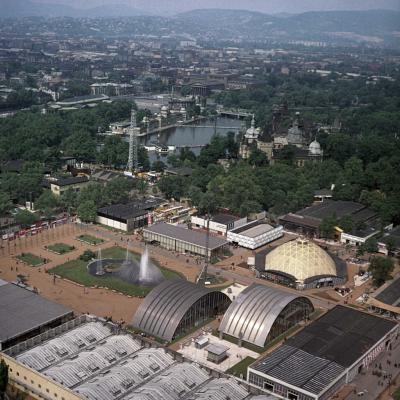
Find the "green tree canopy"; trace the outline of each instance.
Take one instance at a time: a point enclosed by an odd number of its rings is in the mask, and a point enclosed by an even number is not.
[[[154,162],[153,163],[151,168],[153,168],[151,169],[157,172],[163,172],[165,170],[166,166],[164,162],[159,160],[158,160]]]
[[[27,226],[31,225],[39,220],[38,216],[35,214],[27,210],[21,210],[23,209],[19,210],[18,211],[15,216],[15,219],[17,223],[22,225],[23,226]]]
[[[12,207],[12,202],[9,193],[2,191],[0,191],[0,216],[3,216],[9,212]]]
[[[59,199],[50,191],[52,190],[45,190],[39,197],[35,202],[35,208],[43,213],[47,216],[51,216],[52,214],[59,205]]]
[[[97,207],[95,202],[91,200],[88,200],[83,202],[78,206],[77,213],[80,219],[84,222],[94,222],[96,221],[97,211]]]
[[[65,211],[70,212],[74,210],[75,210],[78,205],[78,195],[72,188],[68,188],[67,190],[63,192],[60,198],[60,204],[63,208]]]
[[[382,285],[386,281],[391,278],[391,274],[394,269],[394,264],[392,258],[376,257],[372,257],[370,262],[369,271],[372,275],[373,280],[374,284],[378,287]]]
[[[329,239],[333,239],[335,234],[335,227],[337,226],[338,222],[336,218],[337,217],[332,216],[331,217],[327,217],[323,219],[319,227],[319,230],[322,237]]]

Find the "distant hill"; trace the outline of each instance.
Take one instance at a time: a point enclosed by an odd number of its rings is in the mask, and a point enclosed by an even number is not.
[[[85,9],[79,9],[64,5],[31,2],[30,0],[13,0],[1,6],[0,18],[19,17],[44,16],[45,17],[59,17],[63,16],[72,17],[87,17],[100,18],[125,16],[137,16],[148,15],[150,14],[141,10],[121,4],[107,5],[100,7]]]
[[[400,30],[400,12],[389,10],[371,10],[367,11],[340,11],[318,12],[309,12],[289,17],[280,21],[280,25],[285,27],[286,29],[295,30],[305,29],[309,31],[332,32],[354,32],[360,34],[370,34],[382,32],[391,32],[396,30]]]
[[[109,36],[128,36],[134,34],[165,34],[170,31],[179,34],[190,34],[201,40],[217,40],[221,39],[230,42],[235,42],[238,38],[243,41],[278,42],[322,42],[341,45],[365,44],[400,48],[400,11],[386,10],[310,12],[299,14],[283,14],[269,15],[263,13],[243,10],[205,9],[191,11],[179,14],[173,17],[149,15],[140,10],[124,5],[109,5],[88,9],[78,9],[68,6],[35,3],[30,0],[12,0],[0,9],[0,17],[27,17],[31,16],[58,17],[64,16],[77,18],[82,17],[102,18],[115,17],[131,17],[122,19],[116,29],[114,25],[108,29],[100,21],[84,23],[78,30],[81,34],[85,29],[98,35]],[[74,34],[77,30],[63,25],[59,26],[55,23],[55,30],[64,29],[64,33]]]
[[[187,23],[194,29],[202,27],[207,28],[208,32],[217,32],[230,36],[252,37],[256,39],[266,37],[275,38],[284,37],[299,40],[327,40],[333,37],[357,41],[377,41],[400,31],[400,12],[391,10],[308,12],[300,14],[270,15],[261,13],[238,10],[202,9],[179,14],[175,17],[183,23]]]

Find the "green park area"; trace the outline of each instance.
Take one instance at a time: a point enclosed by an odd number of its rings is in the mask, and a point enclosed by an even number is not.
[[[79,259],[72,260],[51,269],[48,272],[81,284],[88,287],[104,287],[129,295],[137,297],[145,296],[152,288],[132,284],[124,281],[115,276],[108,275],[98,276],[94,276],[90,274],[87,268],[88,262],[78,258]],[[127,250],[120,247],[112,247],[107,249],[102,250],[102,258],[121,259],[125,259]],[[178,278],[182,275],[169,269],[159,266],[159,267],[166,279],[171,279]],[[140,258],[140,254],[132,252],[129,252],[132,258],[138,261]],[[152,262],[157,264],[154,260]]]
[[[105,242],[104,241],[104,240],[91,235],[84,234],[77,237],[78,240],[88,244],[91,245],[98,245]]]
[[[19,260],[31,266],[37,267],[45,263],[46,261],[46,259],[39,256],[35,255],[31,253],[22,253],[16,257]]]
[[[75,247],[64,243],[55,243],[57,244],[50,245],[46,247],[49,250],[55,253],[60,254],[64,254],[72,251],[76,248]]]

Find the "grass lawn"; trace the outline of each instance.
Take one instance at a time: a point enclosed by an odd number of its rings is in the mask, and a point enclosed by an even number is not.
[[[400,388],[398,388],[394,393],[394,395],[393,393],[394,400],[400,400]]]
[[[26,263],[31,266],[38,266],[44,264],[46,261],[47,260],[43,258],[30,253],[22,253],[16,257],[20,260]]]
[[[50,269],[49,272],[63,277],[88,287],[95,286],[107,287],[107,288],[116,290],[122,293],[133,296],[145,296],[152,288],[135,285],[126,282],[116,277],[110,276],[94,276],[90,274],[87,269],[87,262],[77,259],[76,259]],[[119,247],[111,247],[102,251],[102,257],[107,258],[124,259],[126,255],[126,249]],[[160,268],[166,279],[178,278],[180,274],[171,270],[161,267]],[[130,252],[133,259],[140,260],[140,254]]]
[[[255,361],[257,360],[253,358],[248,356],[238,363],[226,371],[229,374],[239,377],[242,375],[243,379],[246,379],[247,375],[247,367]]]
[[[69,252],[75,249],[75,247],[73,246],[68,245],[64,243],[55,243],[57,244],[47,246],[46,248],[49,250],[58,254],[64,254]]]
[[[103,239],[99,238],[89,235],[84,234],[79,236],[78,235],[77,239],[91,245],[97,245],[103,243],[104,241]]]

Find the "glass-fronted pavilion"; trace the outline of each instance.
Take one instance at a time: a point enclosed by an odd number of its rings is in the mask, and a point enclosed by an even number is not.
[[[206,234],[202,232],[191,230],[165,223],[159,223],[143,230],[143,235],[146,242],[160,245],[168,250],[184,253],[202,256],[205,257],[207,245]],[[208,257],[218,256],[228,244],[226,240],[219,237],[210,236],[208,246]]]

